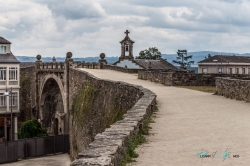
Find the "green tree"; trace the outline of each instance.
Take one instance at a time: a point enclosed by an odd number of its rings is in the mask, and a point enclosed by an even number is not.
[[[33,120],[28,120],[22,123],[22,124],[18,131],[18,135],[19,139],[29,138],[38,137],[46,136],[48,135],[46,131],[43,129],[42,128],[41,124],[39,123],[37,119],[31,119]]]
[[[192,59],[192,55],[187,56],[189,55],[187,55],[187,50],[178,50],[176,60],[173,60],[173,63],[179,64],[181,69],[186,69],[186,66],[189,66],[195,62],[193,61],[189,61],[189,59]]]
[[[161,58],[161,53],[158,49],[157,47],[148,47],[150,48],[142,51],[140,51],[139,56],[136,57],[136,59],[153,59],[155,60]]]

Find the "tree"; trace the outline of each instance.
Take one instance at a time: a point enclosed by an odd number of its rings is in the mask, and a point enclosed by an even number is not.
[[[158,49],[157,47],[148,47],[150,48],[142,51],[140,51],[139,56],[136,57],[136,59],[153,59],[155,60],[161,58],[161,53]]]
[[[179,64],[181,69],[186,69],[186,66],[189,66],[195,62],[193,61],[189,61],[189,59],[192,59],[192,55],[187,56],[189,55],[187,55],[187,50],[178,50],[176,60],[173,60],[173,63]]]
[[[33,120],[28,120],[22,123],[22,124],[19,130],[18,131],[18,135],[19,139],[29,138],[38,137],[46,136],[48,135],[46,131],[43,129],[42,128],[41,124],[39,123],[37,119],[31,119]]]

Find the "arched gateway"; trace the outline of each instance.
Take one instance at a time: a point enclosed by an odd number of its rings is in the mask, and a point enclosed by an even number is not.
[[[68,101],[69,89],[69,65],[73,62],[71,58],[73,53],[68,52],[66,56],[65,62],[41,62],[41,56],[37,54],[36,69],[36,76],[37,88],[36,86],[37,93],[37,97],[36,101],[38,108],[38,117],[41,121],[43,128],[47,130],[50,135],[67,134],[69,131],[69,124],[68,126],[69,118],[68,111],[69,105],[68,107],[69,99]]]

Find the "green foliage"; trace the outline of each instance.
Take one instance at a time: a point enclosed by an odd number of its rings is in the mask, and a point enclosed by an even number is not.
[[[97,90],[97,88],[93,85],[90,83],[84,83],[77,96],[75,100],[74,101],[71,111],[71,114],[73,118],[73,122],[74,121],[78,122],[76,124],[80,126],[84,126],[83,125],[84,120],[83,119],[85,114],[90,114],[93,107],[94,97],[95,99],[95,94]]]
[[[139,146],[137,145],[141,145],[141,144],[146,142],[146,138],[145,137],[142,133],[143,132],[140,132],[137,134],[130,140],[125,154],[121,165],[124,166],[126,166],[126,164],[134,161],[133,158],[137,158],[139,155],[139,154],[135,152],[135,149]]]
[[[37,119],[31,119],[33,120],[28,120],[22,123],[22,124],[18,131],[18,135],[19,139],[29,138],[40,137],[46,136],[48,135],[46,131],[43,129],[42,128],[41,124],[39,123]]]
[[[134,151],[140,145],[146,142],[146,138],[145,135],[149,135],[149,129],[151,129],[150,124],[152,121],[152,117],[150,116],[145,122],[143,126],[139,132],[129,141],[129,144],[126,151],[121,165],[124,166],[126,166],[126,164],[134,161],[133,158],[136,158],[140,155]],[[157,106],[155,105],[153,109],[153,113],[157,112],[158,110]]]
[[[173,63],[175,63],[181,66],[179,67],[182,69],[186,69],[186,66],[189,66],[195,62],[193,61],[189,61],[189,59],[192,59],[192,55],[187,56],[189,55],[187,55],[187,50],[178,50],[176,60],[173,60]]]
[[[140,51],[139,56],[136,57],[136,59],[151,59],[155,60],[161,58],[161,52],[157,50],[159,49],[156,47],[148,47],[150,48],[142,51]]]

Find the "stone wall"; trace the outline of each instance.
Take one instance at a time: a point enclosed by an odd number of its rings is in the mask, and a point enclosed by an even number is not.
[[[96,140],[100,140],[97,134],[104,132],[103,134],[107,137],[103,138],[103,142],[106,142],[108,138],[114,138],[110,141],[118,141],[114,139],[118,136],[120,140],[120,134],[127,139],[134,133],[134,129],[138,129],[139,125],[147,115],[145,111],[151,112],[151,104],[154,104],[155,96],[153,93],[138,86],[134,86],[126,83],[99,79],[88,73],[76,68],[71,68],[69,74],[70,78],[69,97],[70,123],[70,150],[72,158],[84,157],[83,161],[88,158],[93,158],[90,156],[86,156],[78,155],[78,153],[87,152],[91,149],[95,149],[90,143]],[[118,124],[118,121],[112,128],[104,130],[117,121],[122,119],[123,115],[132,120],[127,122],[123,120]],[[129,109],[131,114],[125,115]],[[125,127],[119,128],[117,126],[122,125]],[[139,115],[135,115],[137,111]],[[128,129],[132,131],[127,132]],[[121,133],[117,130],[120,129]]]
[[[137,72],[144,69],[130,69],[126,68],[113,65],[103,64],[105,63],[101,64],[99,61],[98,63],[94,62],[90,63],[89,61],[88,63],[82,62],[74,62],[74,63],[76,66],[76,68],[82,68],[97,69],[106,69],[113,70],[126,73],[139,73]]]
[[[170,86],[215,86],[215,78],[218,77],[244,77],[249,76],[247,75],[238,75],[218,74],[195,74],[194,72],[184,71],[168,71],[144,70],[140,70],[142,71],[138,71],[138,78],[141,79],[148,80]]]
[[[104,65],[104,69],[114,70],[117,71],[127,73],[138,73],[138,71],[144,70],[142,69],[130,69],[117,66],[113,65]]]
[[[250,82],[249,78],[238,79],[227,77],[228,78],[217,77],[216,80],[216,93],[219,95],[226,96],[224,97],[235,99],[237,100],[250,101]]]
[[[77,95],[78,91],[90,94],[89,95],[85,95],[88,103],[93,102],[87,107],[91,109],[82,115],[80,119],[84,121],[80,126],[76,124],[78,120],[74,120],[74,114],[71,110],[71,130],[70,134],[71,142],[71,154],[79,159],[74,161],[71,165],[120,165],[127,147],[129,139],[133,137],[133,135],[137,133],[142,126],[144,121],[152,112],[152,108],[155,104],[156,95],[150,91],[139,86],[136,86],[125,83],[99,79],[88,73],[75,69],[70,69],[70,76],[71,80],[70,91],[70,110],[73,109],[78,98]],[[76,155],[76,150],[73,146],[77,146],[78,157]],[[80,90],[83,84],[84,91]],[[88,104],[82,101],[81,104]],[[122,111],[122,114],[118,113]],[[112,118],[118,116],[118,118]]]
[[[35,68],[33,65],[32,67],[20,68],[20,114],[19,112],[18,117],[19,125],[21,124],[19,123],[33,118],[36,117],[36,108],[35,110],[36,104],[36,73]]]

